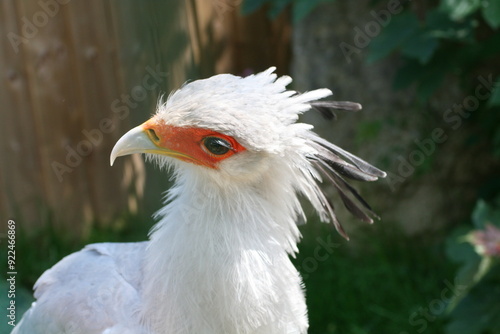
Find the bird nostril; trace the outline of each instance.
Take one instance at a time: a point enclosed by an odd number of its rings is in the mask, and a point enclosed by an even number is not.
[[[156,132],[152,129],[147,129],[148,136],[149,136],[151,140],[155,143],[159,143],[160,142],[160,138],[157,136]]]

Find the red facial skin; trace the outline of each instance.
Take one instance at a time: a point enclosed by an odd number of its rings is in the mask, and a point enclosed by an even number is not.
[[[143,129],[151,140],[159,149],[157,153],[169,155],[184,161],[215,169],[218,169],[218,164],[223,160],[235,154],[245,151],[246,149],[233,138],[229,136],[210,130],[192,127],[178,127],[166,124],[162,121],[159,121],[154,117],[142,125]],[[217,137],[229,142],[232,148],[226,154],[216,155],[207,150],[204,144],[204,139],[208,137]]]

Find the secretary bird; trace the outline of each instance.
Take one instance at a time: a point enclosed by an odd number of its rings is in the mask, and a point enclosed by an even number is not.
[[[166,193],[165,206],[154,215],[158,221],[147,242],[94,244],[66,257],[42,275],[34,285],[36,300],[12,333],[17,334],[192,334],[307,333],[308,321],[302,279],[288,257],[295,254],[300,236],[296,220],[306,220],[298,196],[306,197],[323,221],[331,221],[342,236],[347,236],[337,219],[332,205],[320,187],[321,182],[328,182],[336,189],[346,208],[358,218],[371,223],[376,216],[367,204],[345,179],[372,181],[385,177],[385,173],[315,134],[311,125],[297,122],[299,115],[313,108],[332,117],[334,109],[360,109],[360,105],[352,102],[318,101],[332,94],[329,89],[319,89],[300,94],[285,88],[292,80],[287,76],[277,77],[272,67],[263,72],[243,78],[224,74],[186,84],[158,106],[156,114],[146,122],[123,135],[111,151],[111,165],[117,157],[135,153],[146,153],[146,159],[173,171],[175,185]]]

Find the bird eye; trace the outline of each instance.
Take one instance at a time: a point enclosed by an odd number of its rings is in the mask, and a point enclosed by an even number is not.
[[[221,138],[217,137],[207,137],[203,139],[203,144],[207,151],[212,154],[217,155],[221,155],[226,154],[229,150],[233,150],[233,148],[229,142]]]

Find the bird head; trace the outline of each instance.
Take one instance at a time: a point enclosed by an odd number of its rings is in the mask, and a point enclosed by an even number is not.
[[[316,135],[311,125],[297,122],[299,115],[313,108],[328,113],[328,109],[359,109],[360,105],[348,102],[317,101],[332,94],[329,89],[319,89],[301,94],[285,88],[292,80],[287,76],[277,77],[273,67],[263,72],[243,78],[227,74],[217,75],[207,79],[190,82],[169,96],[165,102],[159,101],[156,114],[152,118],[123,135],[113,148],[110,159],[111,165],[118,156],[144,152],[161,166],[172,166],[177,173],[188,172],[206,176],[223,186],[238,184],[248,186],[263,182],[271,171],[276,175],[287,175],[292,189],[308,198],[324,220],[332,220],[341,234],[345,235],[335,216],[331,204],[317,184],[325,179],[334,185],[346,207],[362,220],[372,221],[372,211],[352,187],[347,184],[345,178],[369,181],[384,177],[385,173]]]

